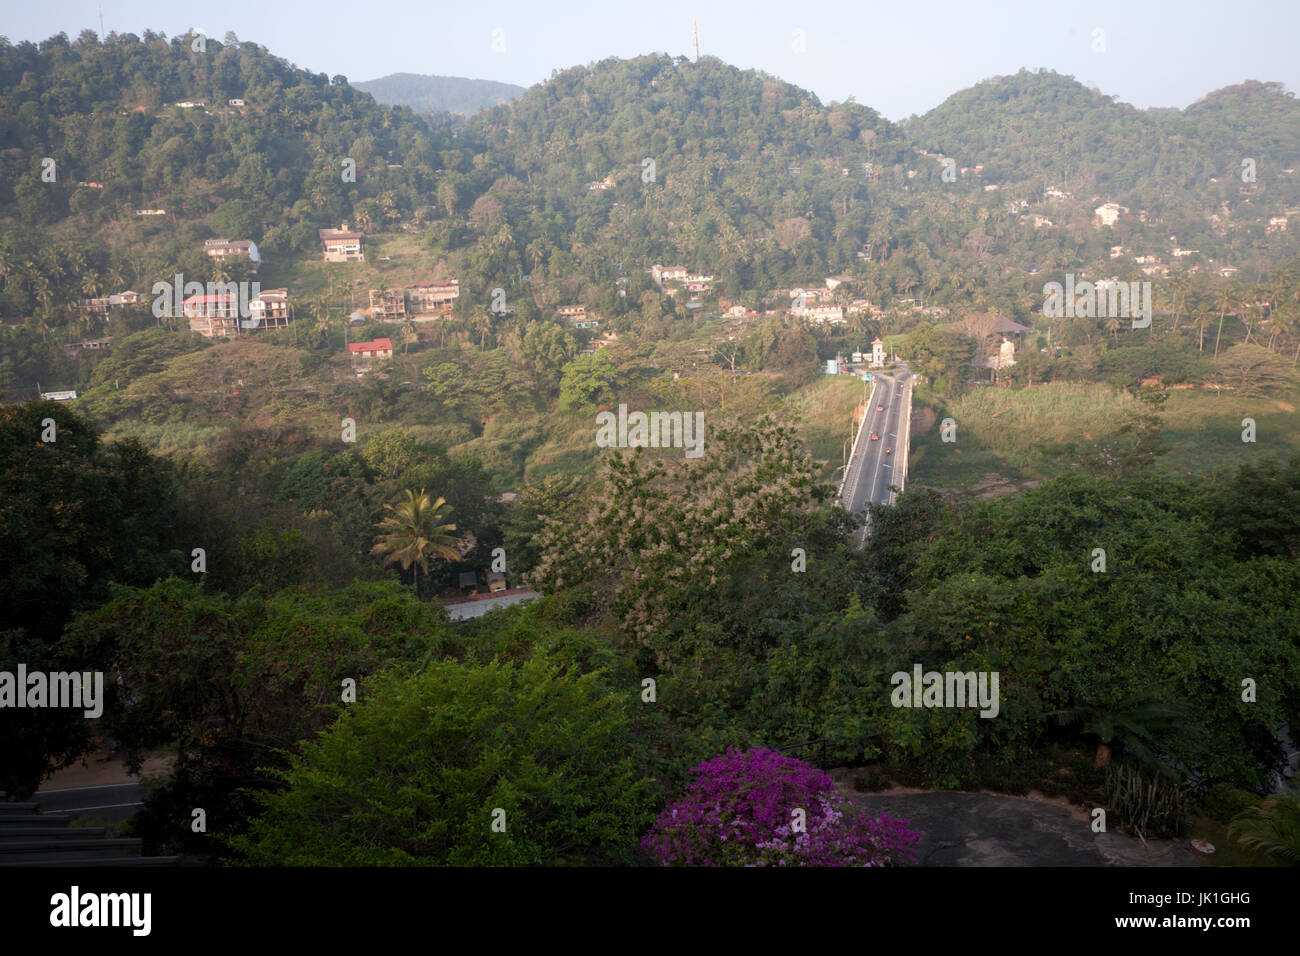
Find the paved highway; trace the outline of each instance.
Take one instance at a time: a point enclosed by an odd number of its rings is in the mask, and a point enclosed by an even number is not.
[[[847,511],[860,512],[868,503],[892,504],[896,496],[890,487],[901,485],[905,477],[910,424],[909,408],[912,394],[912,375],[903,364],[895,376],[874,373],[874,385],[867,411],[855,440],[853,456],[849,463],[841,493],[841,504]]]

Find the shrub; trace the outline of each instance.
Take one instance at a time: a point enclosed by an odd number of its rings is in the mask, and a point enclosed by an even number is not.
[[[1259,797],[1225,783],[1217,783],[1210,787],[1204,804],[1205,813],[1213,819],[1226,824],[1243,811],[1259,802]]]
[[[804,762],[762,747],[739,753],[734,749],[695,768],[697,780],[677,802],[663,810],[641,845],[661,865],[896,866],[914,860],[913,847],[920,835],[907,829],[907,822],[886,817],[870,818],[838,798],[831,777]]]
[[[1229,834],[1245,847],[1260,854],[1270,863],[1289,866],[1300,866],[1300,789],[1276,794],[1265,799],[1257,806],[1247,808],[1229,825]]]
[[[1121,825],[1128,827],[1140,837],[1169,837],[1180,836],[1187,830],[1186,786],[1180,783],[1171,783],[1158,776],[1147,778],[1135,767],[1121,764],[1112,764],[1107,768],[1106,785],[1108,806]]]
[[[627,863],[635,855],[636,835],[650,818],[650,803],[627,726],[627,694],[610,694],[602,688],[598,671],[577,676],[564,664],[536,655],[525,663],[495,662],[485,666],[438,662],[411,676],[393,674],[372,678],[364,696],[279,775],[288,787],[258,795],[265,813],[228,842],[254,865],[543,865]]]

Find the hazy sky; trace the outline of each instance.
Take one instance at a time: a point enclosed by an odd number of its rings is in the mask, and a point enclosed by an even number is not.
[[[1070,75],[1138,107],[1188,105],[1213,90],[1248,79],[1279,82],[1300,91],[1300,58],[1293,45],[1300,34],[1300,1],[1250,0],[1239,4],[1208,0],[996,0],[985,4],[954,0],[889,0],[885,2],[725,2],[536,0],[532,2],[410,2],[406,0],[230,0],[196,3],[161,0],[103,0],[105,29],[140,34],[147,28],[173,36],[196,26],[219,40],[230,30],[307,70],[361,81],[400,71],[492,79],[528,86],[570,66],[653,52],[690,55],[692,18],[698,20],[701,50],[740,67],[761,69],[812,91],[824,102],[853,98],[895,120],[930,110],[952,93],[993,75],[1043,67]],[[26,4],[1,0],[0,32],[14,42],[43,40],[63,30],[73,39],[84,27],[98,29],[100,3],[57,0]]]

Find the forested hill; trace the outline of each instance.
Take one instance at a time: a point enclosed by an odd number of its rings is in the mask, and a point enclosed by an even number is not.
[[[1296,252],[1299,230],[1265,230],[1270,219],[1300,208],[1300,107],[1274,85],[1251,83],[1221,91],[1186,110],[1134,111],[1055,74],[1023,72],[963,91],[926,116],[897,126],[861,104],[829,104],[777,78],[716,60],[650,55],[563,70],[518,98],[463,119],[380,105],[345,79],[298,69],[254,43],[208,39],[202,51],[188,38],[84,33],[73,42],[60,35],[40,44],[0,42],[0,242],[0,315],[52,314],[103,286],[144,288],[176,271],[204,274],[203,238],[252,238],[273,262],[316,254],[318,227],[346,222],[370,234],[418,230],[431,256],[462,279],[464,307],[483,304],[491,287],[531,272],[549,283],[541,298],[598,289],[607,300],[624,274],[629,298],[653,263],[681,263],[714,276],[728,299],[745,304],[834,272],[852,272],[872,302],[910,295],[1025,314],[1030,266],[1110,265],[1109,248],[1168,258],[1175,240],[1210,264],[1225,262],[1257,275]],[[1092,210],[1106,200],[1130,207],[1113,227],[1100,228]],[[1255,160],[1259,181],[1242,184],[1241,159]],[[41,179],[46,158],[56,161],[57,180]],[[165,209],[166,217],[140,216],[138,209]],[[953,181],[944,178],[946,156],[955,162]],[[1070,196],[1047,203],[1049,186]],[[616,313],[593,292],[589,304]],[[340,174],[353,163],[355,182]]]
[[[157,205],[183,220],[199,220],[230,201],[244,201],[254,226],[263,219],[280,231],[306,219],[335,219],[374,197],[390,212],[409,215],[421,197],[431,191],[443,135],[408,110],[386,108],[349,86],[345,77],[303,72],[251,42],[225,46],[210,38],[201,53],[183,38],[112,36],[102,44],[87,30],[74,44],[56,38],[40,45],[0,43],[0,172],[13,189],[0,192],[7,213],[14,195],[26,222],[49,222],[71,213],[84,221],[124,215],[128,206]],[[48,184],[31,174],[46,155],[57,160],[57,182]],[[359,171],[352,189],[341,190],[340,164],[344,157],[354,159]],[[78,192],[78,181],[101,182],[103,190]]]
[[[481,109],[518,99],[525,91],[525,87],[489,80],[406,73],[394,73],[377,79],[353,83],[354,88],[371,94],[379,102],[386,105],[404,106],[421,113],[444,111],[467,116]]]
[[[488,164],[467,174],[449,173],[444,184],[448,196],[480,195],[481,208],[470,211],[473,222],[509,220],[512,237],[524,247],[537,240],[537,263],[548,260],[553,246],[600,244],[619,260],[641,263],[684,259],[738,290],[770,288],[788,280],[798,271],[848,266],[869,236],[871,221],[895,220],[903,194],[901,165],[911,153],[894,127],[869,108],[853,104],[825,108],[807,91],[754,71],[742,71],[710,57],[695,62],[655,55],[570,69],[529,90],[518,102],[474,115],[463,135],[485,152]]]
[[[202,239],[214,236],[252,238],[272,257],[315,248],[318,228],[346,220],[372,231],[413,220],[435,192],[442,151],[451,140],[450,128],[401,108],[383,107],[340,77],[304,72],[252,42],[223,44],[210,37],[199,51],[191,39],[111,34],[103,43],[89,30],[73,42],[61,34],[40,44],[0,42],[0,222],[7,230],[2,250],[21,274],[7,270],[0,312],[30,315],[39,280],[58,306],[89,293],[77,287],[98,273],[120,288],[140,288],[177,269],[203,273]],[[355,182],[343,182],[343,161],[355,162]],[[50,250],[53,242],[76,246],[76,257]],[[45,158],[53,160],[53,182],[42,179]],[[165,210],[161,217],[137,215],[140,208]]]
[[[1278,84],[1252,81],[1211,93],[1185,110],[1167,109],[1138,110],[1057,73],[1023,70],[1012,76],[996,77],[959,92],[928,113],[905,123],[908,135],[921,147],[956,158],[960,167],[981,164],[986,182],[1013,185],[1029,179],[1053,185],[1106,191],[1111,199],[1133,190],[1135,201],[1155,205],[1172,190],[1206,191],[1212,178],[1241,185],[1242,158],[1254,158],[1260,192],[1285,181],[1283,170],[1300,166],[1300,104]]]

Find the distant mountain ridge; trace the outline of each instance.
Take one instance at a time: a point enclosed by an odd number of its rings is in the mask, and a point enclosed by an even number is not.
[[[525,91],[524,87],[496,81],[458,77],[399,73],[394,73],[377,79],[350,84],[357,89],[371,94],[381,104],[393,106],[405,106],[417,112],[445,111],[467,116],[481,109],[517,100]]]

